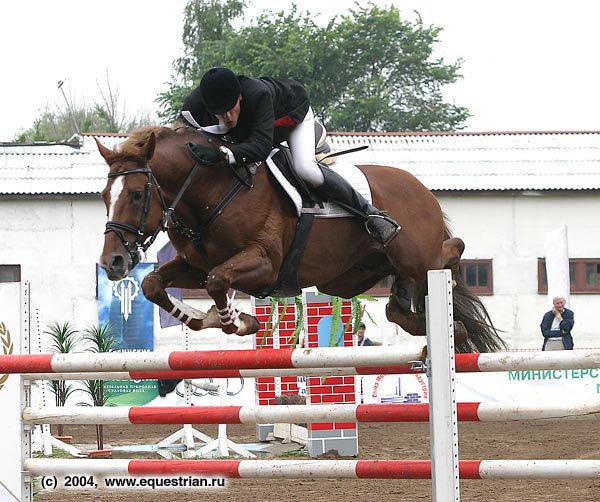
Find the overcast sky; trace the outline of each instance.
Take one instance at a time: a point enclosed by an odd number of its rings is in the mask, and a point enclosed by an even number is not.
[[[462,57],[464,78],[444,91],[448,99],[470,109],[473,115],[467,124],[470,131],[600,130],[599,70],[600,30],[600,3],[593,0],[505,0],[499,1],[463,0],[400,0],[376,2],[383,5],[396,4],[406,18],[415,19],[414,10],[418,10],[424,22],[442,27],[441,41],[436,50],[450,62]],[[112,85],[117,88],[130,115],[145,110],[154,113],[157,108],[154,100],[172,73],[172,63],[182,52],[181,35],[184,0],[105,0],[95,3],[78,0],[0,0],[0,86],[0,141],[10,141],[19,130],[27,129],[45,106],[64,103],[56,82],[64,79],[66,92],[78,103],[100,101],[98,83],[104,83],[107,71]],[[354,5],[354,1],[297,0],[300,9],[318,13],[322,22]],[[254,0],[253,15],[266,7],[277,11],[290,5],[287,1]]]

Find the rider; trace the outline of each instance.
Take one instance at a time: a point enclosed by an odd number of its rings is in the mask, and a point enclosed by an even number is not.
[[[199,86],[185,98],[180,118],[194,126],[200,126],[218,134],[227,133],[238,144],[218,147],[195,144],[191,147],[196,157],[207,162],[216,162],[226,159],[231,164],[238,163],[243,164],[266,160],[271,151],[276,137],[287,139],[291,152],[295,171],[323,197],[349,206],[362,215],[368,233],[386,247],[401,229],[395,221],[368,203],[346,180],[331,169],[321,168],[314,157],[315,139],[314,117],[307,92],[301,83],[290,79],[254,78],[234,74],[229,68],[211,68],[202,78]]]

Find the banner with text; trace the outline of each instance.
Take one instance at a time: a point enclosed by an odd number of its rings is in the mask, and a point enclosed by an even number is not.
[[[110,281],[101,267],[97,266],[98,294],[98,317],[100,326],[110,323],[114,328],[114,335],[117,340],[116,350],[127,352],[139,352],[152,351],[154,347],[154,305],[144,297],[141,287],[141,283],[146,275],[154,270],[155,265],[151,263],[143,263],[137,265],[129,276],[119,281]],[[154,399],[158,394],[157,382],[153,380],[146,381],[106,381],[105,390],[110,397],[108,403],[122,405],[143,405]]]
[[[533,402],[550,403],[558,401],[569,401],[596,398],[600,395],[600,369],[572,369],[568,370],[539,370],[456,374],[457,398],[459,402],[479,402],[483,401],[504,402]],[[427,403],[429,394],[427,377],[423,374],[409,374],[407,375],[371,375],[362,377],[363,403]]]

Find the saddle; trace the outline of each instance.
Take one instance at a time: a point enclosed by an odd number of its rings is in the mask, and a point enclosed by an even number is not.
[[[271,153],[265,162],[271,173],[283,189],[294,206],[299,217],[305,213],[312,213],[317,218],[329,218],[350,217],[354,216],[333,201],[324,201],[320,195],[300,178],[293,167],[293,161],[290,150],[286,143],[282,142]],[[333,153],[327,140],[327,132],[323,125],[315,121],[315,157],[322,170],[332,169],[347,180],[346,181],[371,204],[372,198],[369,184],[363,173],[354,165],[338,158],[338,156],[369,148],[365,146]]]

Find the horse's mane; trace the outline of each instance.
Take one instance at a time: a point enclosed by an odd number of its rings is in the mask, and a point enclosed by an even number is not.
[[[142,150],[147,143],[152,133],[154,133],[157,141],[171,136],[177,134],[174,130],[168,127],[154,126],[150,126],[134,130],[128,133],[128,138],[119,146],[119,153],[124,157],[137,157],[141,156]]]

